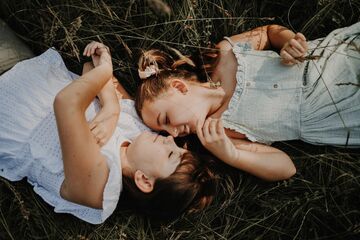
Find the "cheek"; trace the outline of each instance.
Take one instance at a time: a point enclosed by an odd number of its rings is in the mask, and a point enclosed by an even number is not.
[[[174,125],[176,125],[187,124],[193,121],[194,121],[196,115],[191,111],[187,109],[178,109],[177,111],[173,111],[170,117],[171,117],[170,122]]]

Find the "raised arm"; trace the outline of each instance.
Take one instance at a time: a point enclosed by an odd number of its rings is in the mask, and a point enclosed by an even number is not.
[[[64,198],[70,201],[91,207],[98,208],[102,208],[102,196],[109,172],[105,158],[100,152],[100,148],[91,132],[85,117],[85,111],[88,106],[109,80],[112,75],[112,70],[111,57],[106,49],[97,49],[97,53],[100,57],[98,66],[81,76],[79,79],[75,80],[58,93],[54,102],[54,109],[56,118],[63,158],[65,179],[62,185],[60,194]]]
[[[283,26],[277,25],[265,25],[243,33],[231,36],[230,39],[234,42],[250,42],[254,50],[266,50],[270,49],[279,50],[284,64],[291,65],[297,63],[302,60],[306,53],[307,49],[307,44],[306,39],[303,34],[299,33],[295,33]],[[227,51],[231,49],[231,46],[227,40],[223,40],[216,46],[223,51]]]
[[[108,141],[114,132],[119,118],[120,110],[120,106],[119,102],[121,98],[121,95],[117,96],[114,86],[112,82],[112,77],[109,80],[97,95],[100,101],[101,106],[101,110],[97,113],[95,117],[89,124],[89,126],[98,144],[102,146]],[[88,62],[84,64],[83,70],[83,74],[88,72],[94,68],[94,63]]]
[[[296,173],[296,169],[292,161],[288,155],[280,150],[273,147],[238,139],[233,142],[226,136],[221,120],[208,118],[205,122],[203,126],[197,126],[197,134],[204,147],[206,148],[217,157],[224,162],[236,168],[240,169],[267,181],[274,181],[288,179]]]

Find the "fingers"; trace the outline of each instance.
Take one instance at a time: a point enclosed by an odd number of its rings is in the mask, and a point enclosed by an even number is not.
[[[84,56],[88,56],[88,57],[92,55],[93,49],[95,45],[96,47],[97,42],[93,41],[89,43],[85,48],[83,54]]]
[[[296,33],[296,34],[294,38],[298,40],[305,41],[306,41],[306,37],[301,33],[300,32]]]
[[[205,121],[203,127],[199,124],[197,124],[196,131],[199,139],[204,146],[205,144],[220,140],[225,133],[222,123],[221,119],[217,119],[207,118]]]
[[[300,56],[305,53],[305,49],[303,47],[300,43],[300,41],[294,38],[289,41],[289,45],[290,49],[299,54],[299,57]],[[297,57],[298,57],[298,56],[294,56]]]
[[[204,125],[202,129],[205,140],[209,141],[208,140],[212,137],[211,136],[209,129],[210,124],[212,120],[211,118],[207,118],[205,121]]]
[[[101,146],[105,145],[106,141],[106,138],[104,137],[100,138],[102,137],[94,136],[97,144],[100,146]]]
[[[105,144],[107,139],[106,134],[106,133],[98,128],[95,127],[95,128],[91,130],[92,133],[95,138],[96,142],[101,146]]]
[[[280,55],[282,59],[282,63],[286,65],[293,65],[299,62],[287,52],[287,51],[283,49],[282,51],[281,49]]]
[[[92,130],[97,126],[98,122],[94,121],[90,122],[89,126],[90,130]]]
[[[106,133],[103,128],[98,125],[98,122],[94,121],[89,124],[89,127],[97,143],[101,146],[103,146],[106,142],[107,138]]]
[[[282,63],[288,65],[293,65],[303,61],[303,59],[307,52],[307,44],[305,36],[301,33],[297,33],[294,37],[294,38],[289,40],[280,51],[280,55],[282,59]]]
[[[218,134],[225,134],[225,131],[223,126],[222,121],[220,118],[219,121],[217,121],[216,129]]]
[[[220,121],[217,119],[212,119],[209,124],[209,130],[210,136],[214,137],[215,136],[217,137],[219,135],[217,131],[217,123]]]
[[[299,42],[304,50],[305,54],[306,53],[308,49],[308,45],[305,37],[302,33],[297,33],[294,38]]]
[[[196,124],[196,133],[199,139],[203,146],[205,143],[205,141],[202,129],[203,127],[203,126],[199,120]]]
[[[103,44],[99,42],[93,41],[92,42],[88,44],[85,48],[83,52],[83,55],[86,56],[90,57],[92,55],[96,54],[98,49],[104,48],[105,50],[109,52],[109,48]]]

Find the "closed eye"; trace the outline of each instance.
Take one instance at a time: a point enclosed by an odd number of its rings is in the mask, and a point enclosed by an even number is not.
[[[173,153],[173,151],[171,151],[168,157],[169,159]]]

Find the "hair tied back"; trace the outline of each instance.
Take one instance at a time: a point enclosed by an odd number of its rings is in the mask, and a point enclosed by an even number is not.
[[[138,69],[138,72],[140,79],[146,79],[153,75],[157,74],[157,73],[159,70],[157,66],[157,64],[152,64],[148,66],[144,69],[146,70],[142,70]]]

